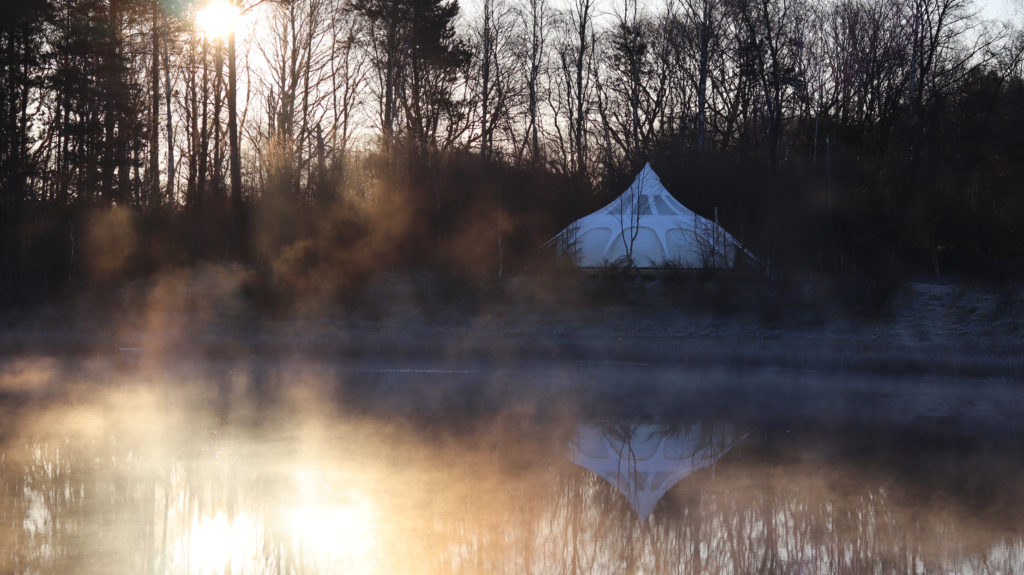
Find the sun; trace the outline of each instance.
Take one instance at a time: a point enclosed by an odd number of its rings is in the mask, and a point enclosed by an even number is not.
[[[196,13],[196,21],[199,26],[210,37],[220,37],[228,35],[235,28],[239,15],[239,8],[226,0],[219,0],[211,3],[201,10]]]

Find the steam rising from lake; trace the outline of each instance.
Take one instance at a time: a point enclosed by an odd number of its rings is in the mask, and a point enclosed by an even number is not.
[[[749,401],[716,384],[732,377],[720,374],[680,376],[641,367],[527,366],[419,366],[315,364],[194,364],[121,372],[108,365],[64,365],[48,360],[25,360],[4,366],[0,384],[0,569],[4,573],[247,573],[453,574],[464,573],[796,573],[1010,571],[1024,567],[1019,500],[1012,492],[1022,478],[1020,442],[992,430],[977,435],[941,411],[943,385],[934,382],[924,396],[916,383],[896,389],[915,400],[870,391],[877,418],[823,417],[825,399],[798,400],[791,411],[750,408],[761,397],[794,392],[778,380],[742,383],[756,399]],[[653,475],[638,479],[658,457],[670,462],[647,515],[631,499],[638,485],[654,490]],[[623,484],[589,470],[572,446],[596,461],[616,453]],[[837,404],[848,403],[866,388],[846,382]],[[987,388],[981,394],[1005,401],[1005,388]]]

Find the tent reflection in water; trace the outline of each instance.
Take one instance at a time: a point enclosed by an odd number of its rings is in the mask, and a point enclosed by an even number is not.
[[[574,463],[597,474],[619,489],[642,521],[646,519],[669,489],[685,477],[710,466],[738,443],[741,438],[730,425],[721,425],[709,427],[697,424],[690,426],[677,426],[621,423],[606,425],[578,425],[565,453]]]
[[[609,205],[573,223],[550,241],[559,253],[570,256],[580,269],[596,271],[604,269],[624,268],[650,272],[669,268],[684,269],[733,268],[743,261],[757,261],[735,238],[714,222],[696,214],[677,201],[665,188],[651,166],[646,164],[627,191]]]

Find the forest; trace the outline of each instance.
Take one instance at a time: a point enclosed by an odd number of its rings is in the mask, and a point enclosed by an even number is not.
[[[1015,22],[985,20],[971,0],[335,0],[20,0],[0,3],[0,175],[3,225],[0,295],[4,307],[30,305],[89,286],[111,286],[161,269],[237,261],[274,280],[356,282],[384,269],[432,269],[473,277],[499,277],[537,266],[539,247],[570,223],[616,198],[647,161],[678,200],[706,218],[715,213],[723,226],[772,270],[832,275],[977,274],[1015,278],[1024,246],[1024,37]]]

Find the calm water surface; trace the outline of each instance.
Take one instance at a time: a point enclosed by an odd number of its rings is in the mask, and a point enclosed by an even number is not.
[[[908,573],[1008,573],[1024,571],[1024,445],[1019,418],[1024,392],[1013,383],[840,377],[790,372],[744,373],[694,372],[679,368],[601,364],[509,365],[326,361],[166,363],[122,370],[110,361],[67,362],[36,358],[5,361],[0,367],[0,573],[258,574],[262,573],[433,574]]]

